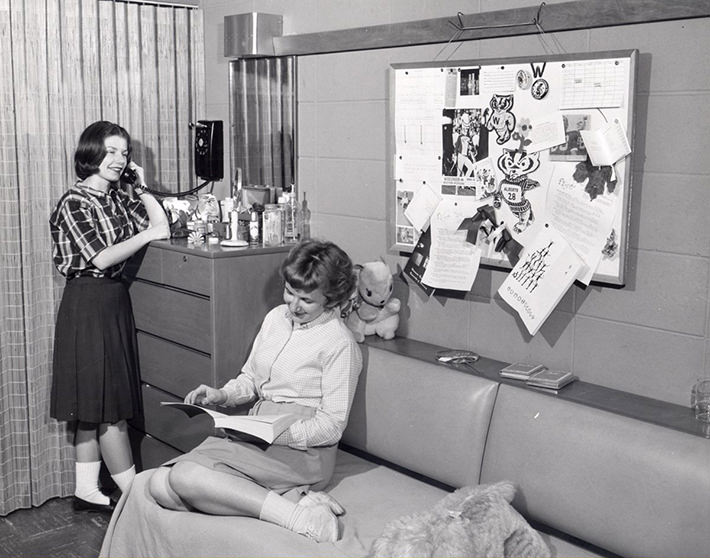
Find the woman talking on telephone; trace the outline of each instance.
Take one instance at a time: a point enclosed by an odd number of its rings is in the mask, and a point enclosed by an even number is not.
[[[125,128],[110,122],[98,120],[82,131],[74,157],[75,170],[79,180],[61,197],[50,217],[54,265],[67,280],[56,320],[50,414],[56,419],[75,423],[76,481],[74,508],[78,510],[112,511],[112,502],[99,489],[98,479],[102,460],[121,491],[126,491],[136,473],[125,421],[141,413],[135,329],[129,296],[121,275],[125,261],[152,240],[167,239],[170,235],[168,219],[158,201],[143,188],[145,184],[143,169],[131,161],[131,139]],[[121,177],[128,168],[137,175],[135,187],[127,189]]]

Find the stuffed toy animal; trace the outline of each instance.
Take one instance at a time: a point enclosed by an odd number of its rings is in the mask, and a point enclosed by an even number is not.
[[[363,342],[366,335],[376,334],[384,339],[390,339],[395,336],[395,332],[399,325],[399,313],[401,306],[400,300],[392,296],[393,286],[393,279],[387,264],[382,260],[354,265],[357,276],[355,293],[342,313],[347,325],[354,335],[357,342]]]
[[[435,556],[464,557],[550,557],[550,550],[542,538],[511,505],[515,492],[515,486],[508,481],[493,484],[473,486],[461,488],[443,498],[431,510],[402,517],[388,524],[381,536],[374,541],[371,550],[371,556],[382,557],[431,557]]]

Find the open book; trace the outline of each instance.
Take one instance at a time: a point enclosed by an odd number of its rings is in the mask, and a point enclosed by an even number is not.
[[[190,417],[200,414],[207,414],[212,418],[216,428],[220,428],[226,431],[233,431],[245,433],[259,438],[270,444],[293,423],[301,418],[295,414],[273,415],[229,415],[197,405],[180,402],[161,402],[161,405],[173,407],[182,410]]]

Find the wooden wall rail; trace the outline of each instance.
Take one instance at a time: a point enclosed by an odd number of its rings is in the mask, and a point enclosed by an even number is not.
[[[304,34],[287,35],[273,39],[276,56],[317,54],[463,41],[539,33],[540,29],[532,22],[539,16],[540,26],[546,33],[693,18],[710,16],[710,0],[581,0],[552,4],[535,5],[528,7],[461,15],[460,20],[456,13],[448,17]],[[461,21],[465,30],[456,29]]]

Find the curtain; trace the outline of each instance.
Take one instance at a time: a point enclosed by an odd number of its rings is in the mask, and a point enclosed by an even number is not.
[[[101,0],[0,0],[0,221],[0,515],[74,492],[74,459],[73,434],[67,425],[48,417],[54,321],[64,282],[53,267],[48,217],[60,196],[75,179],[72,156],[81,131],[90,123],[99,119],[115,121],[124,126],[134,138],[134,159],[146,169],[147,182],[152,187],[168,191],[187,190],[194,185],[191,132],[187,124],[204,111],[204,70],[202,12],[193,8],[149,5]]]
[[[275,186],[288,189],[294,182],[294,136],[295,104],[295,57],[275,57],[274,58],[240,59],[231,61],[229,69],[230,93],[230,115],[232,134],[232,169],[241,168],[243,184]]]

